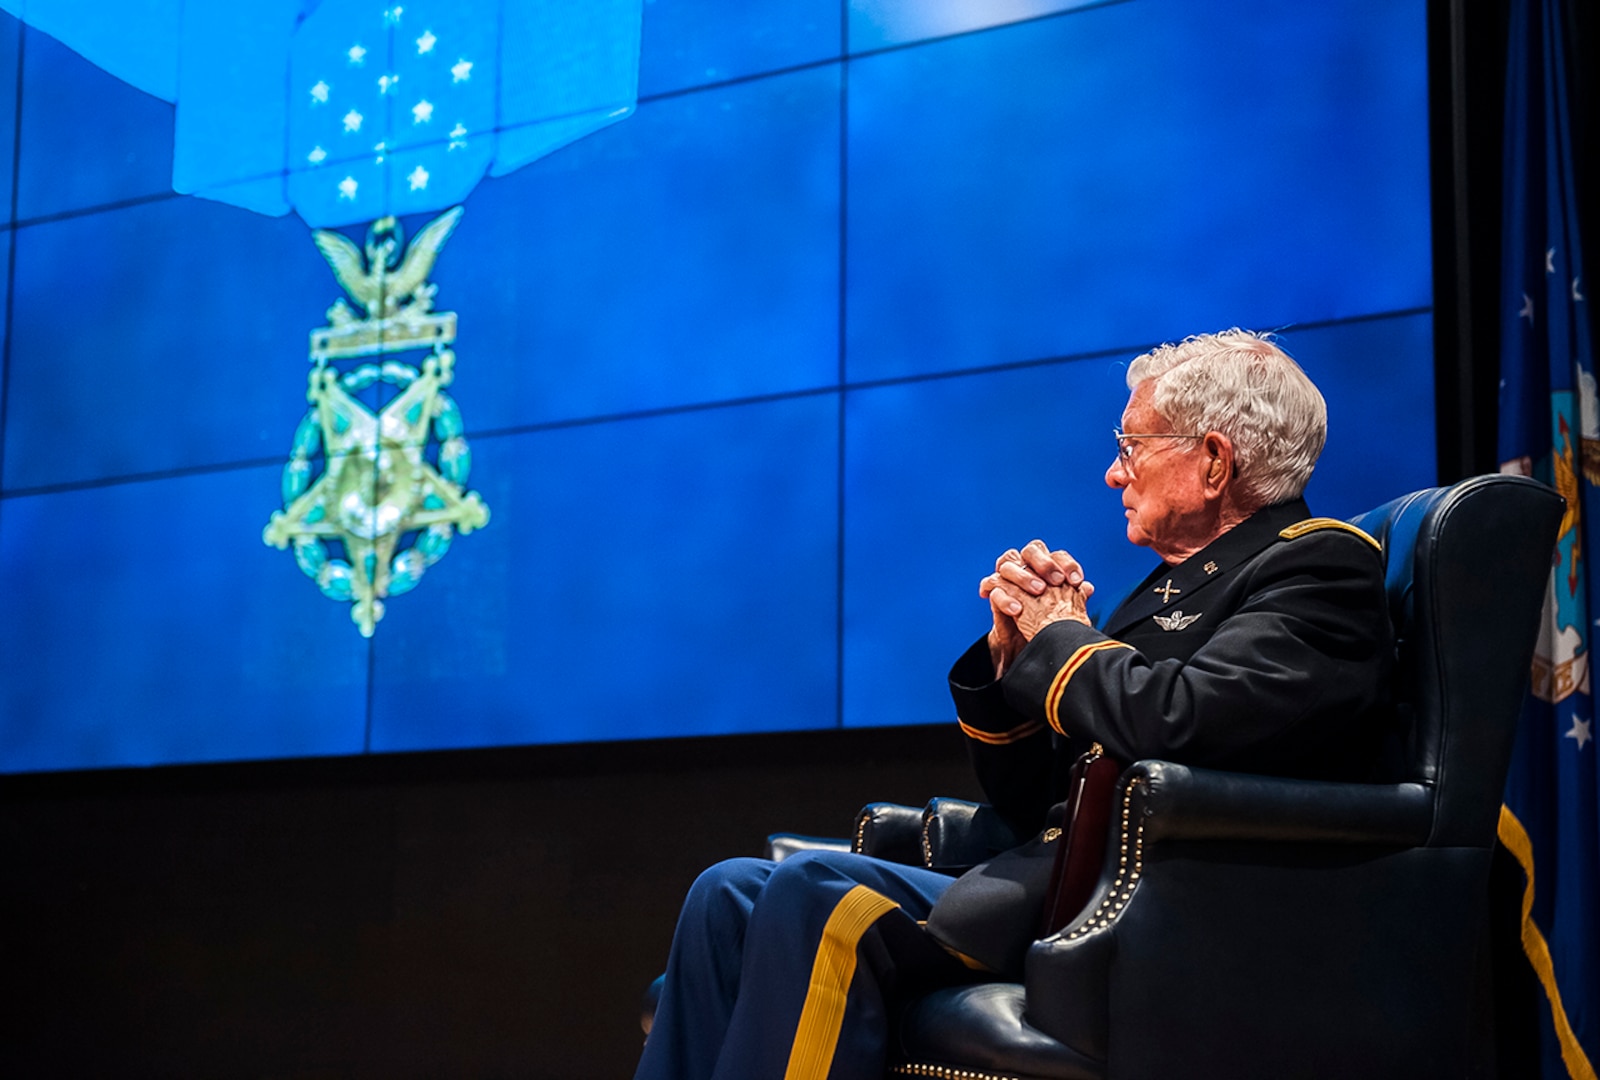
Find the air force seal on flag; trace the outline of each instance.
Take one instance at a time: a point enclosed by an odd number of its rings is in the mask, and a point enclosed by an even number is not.
[[[432,311],[435,288],[425,279],[463,212],[459,206],[426,225],[407,249],[398,220],[387,216],[370,226],[364,251],[339,233],[319,229],[313,236],[341,284],[365,314],[361,318],[342,297],[327,310],[329,325],[311,332],[308,400],[311,406],[297,428],[282,480],[283,509],[273,513],[262,535],[266,544],[292,549],[298,566],[330,599],[352,603],[351,618],[368,638],[384,613],[384,600],[415,588],[426,570],[446,554],[456,533],[465,534],[488,523],[490,513],[478,495],[465,489],[472,462],[458,406],[444,390],[453,380],[457,313]],[[340,372],[333,361],[371,359]],[[417,364],[383,357],[421,354]],[[374,412],[359,400],[357,394],[382,403]]]
[[[1558,703],[1575,694],[1591,694],[1584,597],[1586,569],[1583,558],[1581,515],[1581,483],[1585,474],[1585,442],[1575,422],[1592,407],[1568,389],[1551,393],[1556,441],[1551,457],[1552,483],[1568,504],[1559,530],[1554,570],[1551,577],[1533,663],[1530,692],[1541,701]],[[1509,462],[1501,470],[1532,472],[1531,463]]]

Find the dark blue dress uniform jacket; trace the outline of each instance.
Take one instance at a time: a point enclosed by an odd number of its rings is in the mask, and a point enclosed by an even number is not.
[[[1151,757],[1217,769],[1281,776],[1361,781],[1373,778],[1392,725],[1390,683],[1395,647],[1385,599],[1383,562],[1377,542],[1345,522],[1311,517],[1303,500],[1264,508],[1179,565],[1162,565],[1132,592],[1098,630],[1073,621],[1053,623],[1035,636],[997,683],[985,639],[980,639],[951,669],[951,689],[985,795],[1020,836],[1039,830],[1073,759],[1094,740],[1123,763]]]

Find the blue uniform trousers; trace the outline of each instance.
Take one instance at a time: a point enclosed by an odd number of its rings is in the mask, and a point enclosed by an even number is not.
[[[970,973],[923,932],[919,924],[953,878],[930,871],[848,853],[808,851],[779,862],[740,858],[712,866],[692,885],[675,931],[660,1001],[635,1080],[883,1080],[891,1009],[896,988],[959,981]]]

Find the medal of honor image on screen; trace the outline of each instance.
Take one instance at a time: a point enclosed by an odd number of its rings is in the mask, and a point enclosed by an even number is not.
[[[1328,397],[1330,440],[1306,495],[1317,514],[1341,518],[1435,480],[1426,10],[1423,0],[1217,0],[293,0],[0,0],[0,281],[6,313],[0,404],[0,772],[16,773],[949,722],[946,663],[988,626],[975,586],[998,552],[1034,535],[1071,548],[1098,586],[1089,614],[1102,615],[1156,563],[1124,539],[1118,494],[1104,484],[1130,360],[1158,343],[1236,326],[1274,333]]]

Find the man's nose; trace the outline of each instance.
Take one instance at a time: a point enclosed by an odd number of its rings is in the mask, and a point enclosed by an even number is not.
[[[1117,454],[1105,474],[1105,481],[1110,488],[1119,489],[1126,487],[1130,479],[1121,456]]]

